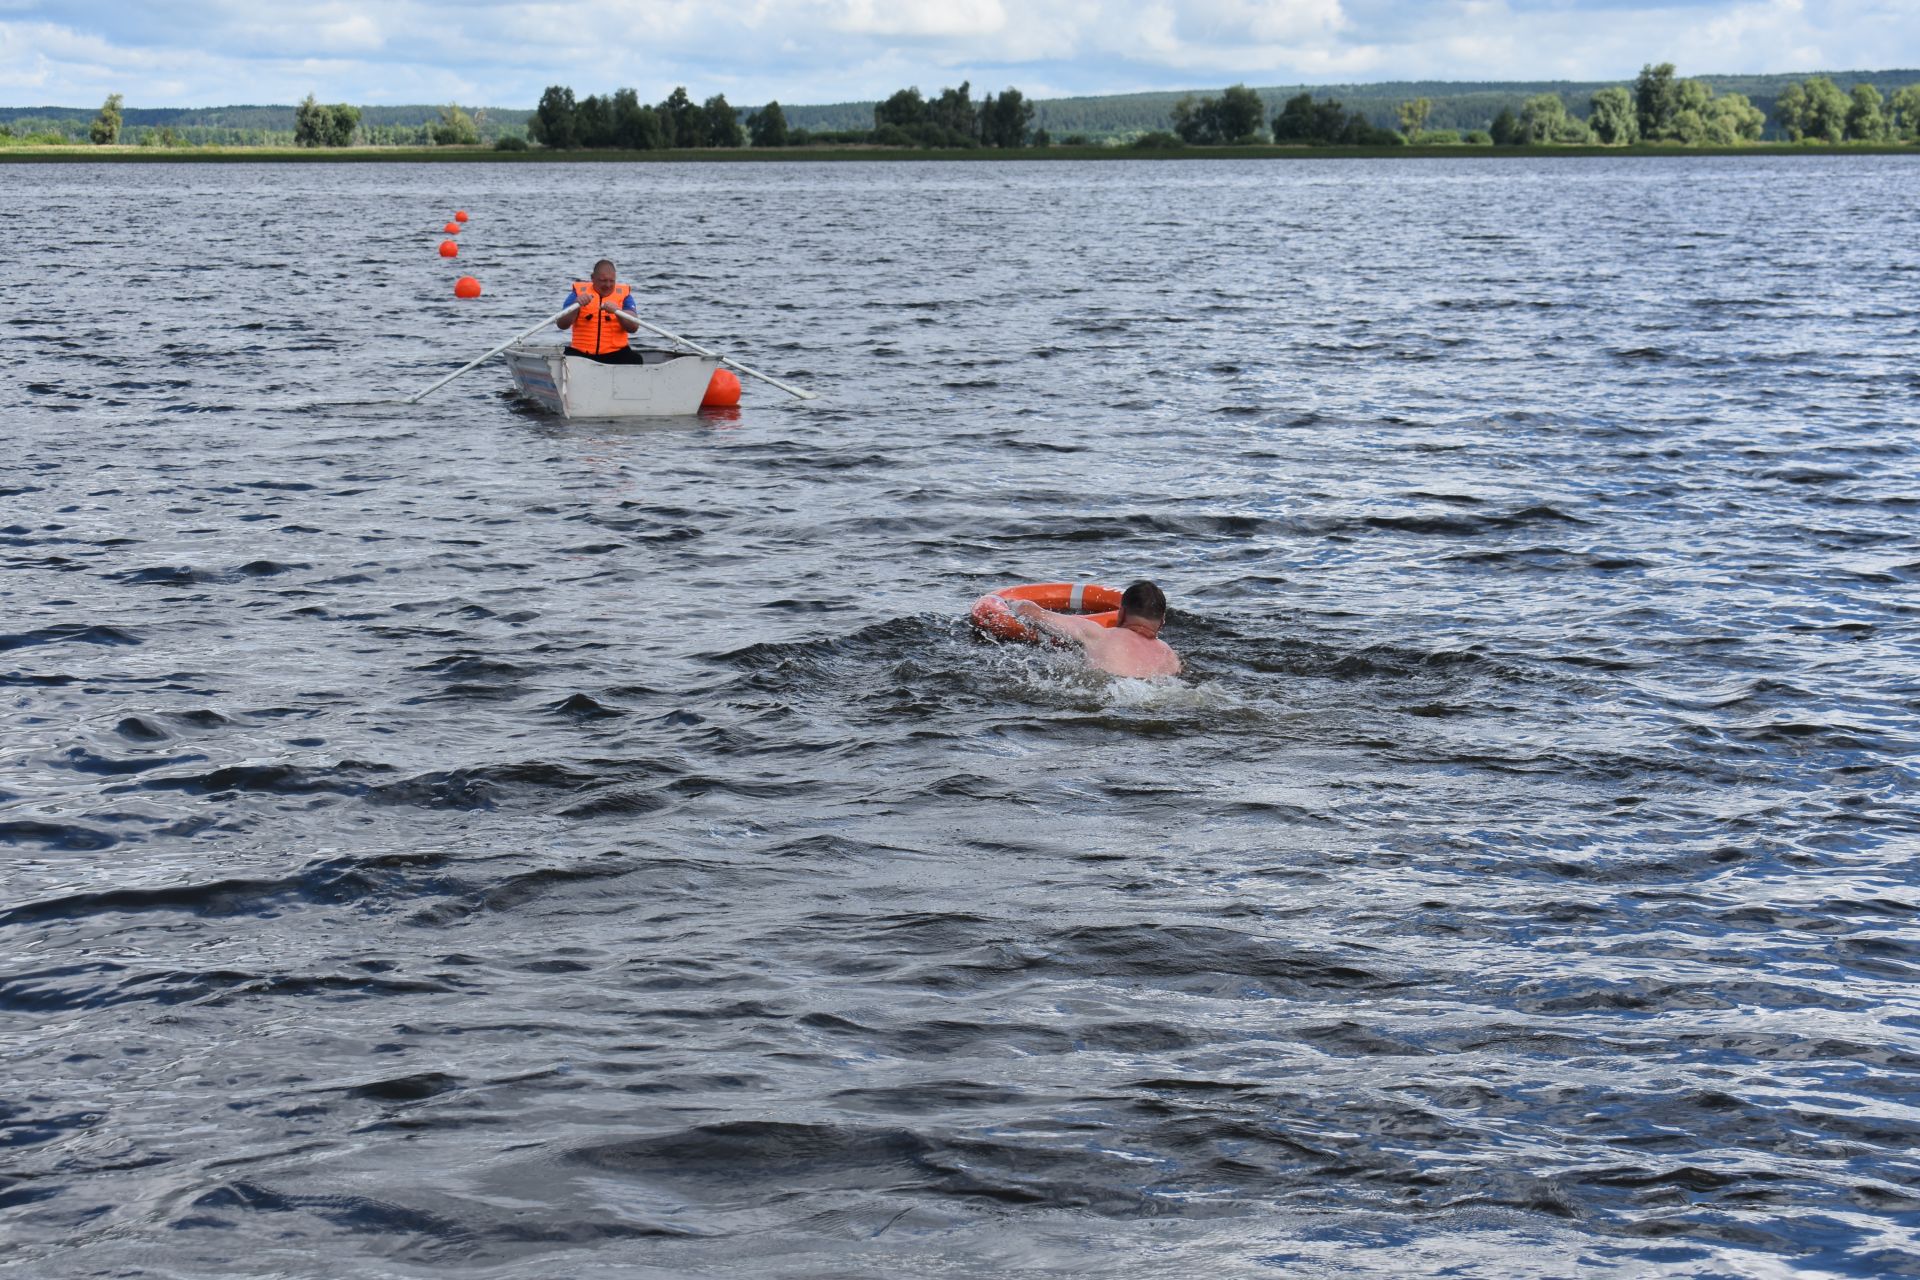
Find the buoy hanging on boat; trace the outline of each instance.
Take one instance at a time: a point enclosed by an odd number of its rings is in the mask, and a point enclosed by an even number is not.
[[[741,385],[737,376],[725,368],[718,368],[711,376],[701,407],[706,408],[721,408],[737,406],[741,395]]]
[[[458,244],[449,238],[440,244],[438,252],[443,258],[452,258],[458,255]]]
[[[482,287],[477,278],[467,275],[458,278],[453,287],[456,298],[467,299],[479,298],[482,294]]]
[[[454,220],[460,223],[464,223],[468,221],[468,216],[467,212],[463,210],[458,210],[454,215]]]
[[[458,222],[449,222],[444,225],[443,230],[445,234],[452,235],[457,235],[462,228]]]

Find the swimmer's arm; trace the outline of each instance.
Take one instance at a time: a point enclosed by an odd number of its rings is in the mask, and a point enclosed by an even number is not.
[[[1058,638],[1085,644],[1089,635],[1096,635],[1103,630],[1099,625],[1081,617],[1053,612],[1026,600],[1010,600],[1009,611],[1019,618]]]

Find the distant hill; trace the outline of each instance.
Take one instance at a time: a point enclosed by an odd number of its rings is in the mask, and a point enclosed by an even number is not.
[[[1593,92],[1614,85],[1632,85],[1629,79],[1609,81],[1417,82],[1259,87],[1269,117],[1289,98],[1301,93],[1337,100],[1383,127],[1394,127],[1399,103],[1426,96],[1433,104],[1429,129],[1485,129],[1503,107],[1517,108],[1528,96],[1556,93],[1574,114],[1585,116]],[[1095,141],[1124,139],[1167,127],[1174,104],[1189,92],[1198,97],[1218,95],[1225,86],[1198,89],[1036,100],[1035,127],[1047,129],[1056,141],[1078,134]],[[123,114],[127,132],[168,128],[199,142],[291,141],[295,107],[242,105],[210,108],[127,108]],[[1872,84],[1885,96],[1920,81],[1920,70],[1810,72],[1772,75],[1699,75],[1716,93],[1741,92],[1769,115],[1769,137],[1778,133],[1771,119],[1775,99],[1789,84],[1824,74],[1846,91],[1861,83]],[[781,105],[790,126],[815,132],[872,129],[874,101],[828,104]],[[0,122],[21,131],[38,127],[83,137],[97,107],[0,107]],[[363,106],[362,124],[385,139],[401,141],[439,118],[440,105]],[[532,111],[514,108],[467,108],[475,115],[483,141],[523,131]],[[944,86],[931,78],[918,86],[930,97]],[[740,106],[742,116],[756,107]]]
[[[1613,85],[1631,87],[1632,79],[1614,81],[1392,82],[1361,84],[1266,86],[1258,88],[1270,118],[1288,98],[1307,92],[1317,99],[1334,98],[1383,127],[1397,127],[1397,107],[1403,102],[1425,96],[1434,103],[1428,129],[1485,129],[1504,107],[1518,108],[1526,98],[1544,93],[1558,94],[1573,113],[1585,117],[1592,93]],[[1211,88],[1036,100],[1035,127],[1047,129],[1056,141],[1077,133],[1097,142],[1168,128],[1173,105],[1185,96],[1217,96],[1225,86]],[[1920,81],[1920,70],[1800,72],[1774,75],[1711,75],[1686,77],[1706,81],[1716,93],[1741,92],[1771,118],[1775,98],[1790,84],[1823,74],[1847,90],[1860,83],[1871,83],[1885,96]],[[871,129],[875,103],[870,101],[817,105],[781,105],[790,126],[817,130]],[[930,96],[943,86],[929,81],[918,86]]]
[[[296,108],[291,105],[237,105],[207,108],[123,108],[123,140],[132,141],[148,131],[172,130],[189,143],[215,145],[292,145]],[[421,132],[440,118],[441,104],[361,107],[361,123],[377,141],[399,144],[428,142]],[[99,108],[45,107],[0,108],[0,123],[20,132],[58,132],[83,140]],[[505,133],[522,133],[533,111],[524,109],[470,108],[482,140],[489,142]]]
[[[206,108],[123,108],[124,127],[197,127],[293,130],[296,108],[292,105],[238,105]],[[362,121],[366,124],[416,126],[438,121],[443,104],[361,107]],[[44,107],[0,107],[0,124],[29,119],[91,122],[99,108]],[[521,128],[533,113],[530,109],[485,108],[490,119]]]

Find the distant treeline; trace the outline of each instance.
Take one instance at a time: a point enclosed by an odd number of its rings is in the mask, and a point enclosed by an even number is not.
[[[1641,142],[1731,146],[1760,139],[1766,116],[1739,93],[1717,94],[1701,80],[1677,80],[1673,63],[1645,66],[1631,91],[1618,85],[1598,89],[1590,96],[1586,117],[1572,114],[1559,94],[1545,93],[1525,98],[1517,111],[1504,106],[1484,130],[1430,129],[1434,105],[1427,97],[1403,100],[1394,108],[1398,132],[1377,125],[1364,113],[1347,109],[1337,98],[1317,99],[1307,91],[1293,96],[1272,116],[1270,133],[1264,129],[1262,97],[1244,85],[1231,86],[1219,97],[1181,97],[1170,112],[1173,134],[1147,134],[1136,145],[1243,145],[1251,143],[1359,146],[1436,145],[1474,143],[1507,146],[1574,145],[1624,145]],[[1857,135],[1860,140],[1885,141],[1890,134],[1879,129]],[[1863,93],[1879,100],[1874,90],[1863,85]]]
[[[56,107],[0,108],[0,146],[100,142],[157,147],[338,145],[410,147],[449,145],[615,147],[644,150],[696,147],[851,145],[983,147],[1063,143],[1093,145],[1198,146],[1234,141],[1385,146],[1402,143],[1495,142],[1511,145],[1637,141],[1728,144],[1758,139],[1878,142],[1914,141],[1920,133],[1920,70],[1677,79],[1670,64],[1647,68],[1633,85],[1555,82],[1403,82],[1363,85],[1232,88],[1216,95],[1162,92],[1035,101],[1012,89],[975,100],[967,83],[924,97],[916,86],[879,101],[735,109],[721,94],[697,102],[681,87],[656,104],[642,104],[633,89],[576,100],[568,87],[551,86],[535,111],[451,105],[354,106],[307,101],[295,107],[250,105],[188,109],[121,108],[117,95],[99,110]]]
[[[1049,144],[1046,132],[1032,129],[1036,106],[1014,87],[973,103],[968,81],[955,88],[944,88],[934,99],[924,99],[917,87],[902,89],[874,108],[871,142],[881,145],[962,148],[981,146],[1007,148]]]
[[[122,125],[116,140],[119,144],[161,147],[236,146],[294,147],[299,106],[242,105],[213,108],[122,108]],[[433,146],[433,130],[454,106],[357,106],[358,121],[353,138],[355,145],[386,146]],[[0,108],[0,140],[88,143],[99,116],[95,109],[52,107]],[[520,136],[532,112],[522,109],[479,108],[471,114],[479,143],[487,144],[502,136]]]
[[[1672,63],[1645,66],[1631,89],[1609,85],[1591,93],[1584,116],[1571,112],[1561,94],[1542,93],[1501,109],[1485,130],[1432,129],[1433,101],[1424,97],[1400,101],[1394,109],[1399,133],[1377,126],[1362,112],[1347,110],[1338,99],[1315,99],[1311,93],[1295,94],[1271,119],[1271,133],[1262,132],[1262,97],[1242,84],[1230,87],[1219,97],[1181,97],[1169,112],[1173,134],[1148,133],[1135,146],[1214,145],[1260,143],[1361,146],[1484,144],[1504,146],[1672,144],[1727,147],[1760,141],[1766,130],[1768,115],[1739,92],[1716,93],[1706,81],[1678,79]],[[1775,124],[1787,139],[1878,144],[1920,140],[1920,82],[1897,89],[1889,102],[1872,83],[1857,83],[1849,95],[1824,76],[1788,84],[1774,103]]]
[[[656,105],[641,104],[636,91],[622,88],[604,99],[594,94],[578,100],[569,86],[549,86],[527,126],[530,141],[555,149],[608,148],[643,151],[683,148],[770,148],[860,144],[905,147],[1022,147],[1035,140],[1031,126],[1035,107],[1017,88],[974,102],[969,81],[944,90],[935,98],[925,99],[917,87],[900,90],[872,108],[872,127],[816,131],[790,125],[784,108],[775,100],[744,115],[719,94],[697,103],[683,86]]]
[[[1504,109],[1518,115],[1527,101],[1542,95],[1558,96],[1568,114],[1586,114],[1593,95],[1620,82],[1478,82],[1416,81],[1357,84],[1257,87],[1252,90],[1262,99],[1262,117],[1268,121],[1298,94],[1339,101],[1351,117],[1357,115],[1379,129],[1399,129],[1401,104],[1425,98],[1431,105],[1426,128],[1437,131],[1488,131]],[[1169,129],[1175,107],[1184,98],[1198,98],[1198,92],[1155,92],[1126,95],[1038,100],[1035,123],[1056,138],[1081,137],[1097,142],[1130,142],[1146,132]],[[1848,87],[1864,83],[1889,100],[1902,88],[1920,82],[1920,69],[1779,75],[1709,75],[1695,78],[1716,95],[1741,94],[1770,121],[1763,137],[1790,139],[1775,110],[1777,99],[1794,84],[1820,77]],[[836,104],[827,106],[788,109],[793,121],[812,124],[812,113],[839,118],[865,104]]]
[[[1894,141],[1920,141],[1920,83],[1911,84],[1894,92],[1889,103],[1871,83],[1854,84],[1851,93],[1843,93],[1830,78],[1817,76],[1803,83],[1792,84],[1775,102],[1774,115],[1790,140],[1883,142]]]
[[[633,88],[620,89],[607,96],[591,95],[577,101],[570,87],[552,85],[545,91],[526,128],[530,141],[553,149],[612,148],[641,151],[680,148],[714,147],[735,148],[746,145],[747,134],[740,121],[739,112],[718,94],[696,103],[684,87],[677,87],[657,105],[642,104]]]

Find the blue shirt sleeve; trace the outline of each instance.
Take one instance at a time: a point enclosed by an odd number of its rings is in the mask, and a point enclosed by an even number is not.
[[[626,312],[637,314],[637,308],[634,297],[631,290],[624,300],[621,309]]]
[[[563,309],[574,306],[580,299],[578,295],[578,290],[570,288],[569,292],[563,304]]]

